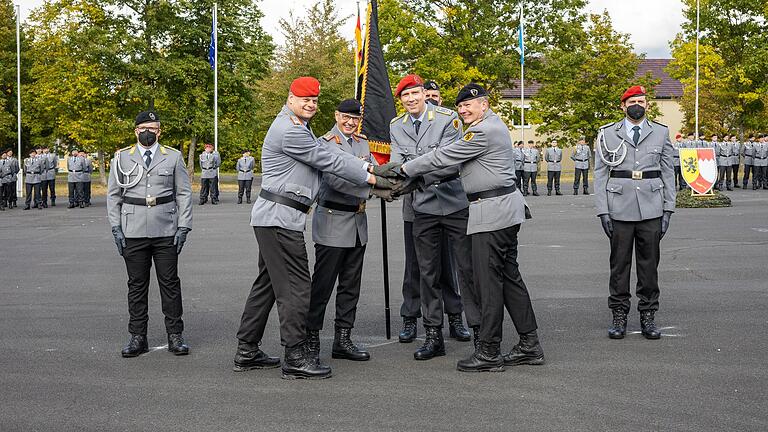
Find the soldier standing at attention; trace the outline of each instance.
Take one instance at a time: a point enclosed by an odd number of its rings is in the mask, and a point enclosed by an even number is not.
[[[514,161],[509,130],[501,119],[490,109],[487,92],[477,84],[469,84],[460,91],[456,101],[460,114],[468,128],[462,138],[408,162],[402,166],[402,172],[411,177],[424,176],[459,164],[462,174],[461,179],[470,203],[470,214],[467,233],[471,240],[471,260],[473,269],[474,289],[463,293],[468,316],[479,314],[478,336],[473,354],[457,363],[457,369],[464,372],[503,371],[505,366],[524,364],[544,364],[544,355],[536,333],[537,326],[528,291],[520,274],[517,261],[517,235],[526,216],[525,201],[515,186]],[[508,354],[501,356],[502,327],[505,305],[520,336],[519,341]]]
[[[553,182],[556,195],[562,195],[560,188],[560,180],[562,168],[562,149],[559,148],[556,140],[551,140],[551,146],[545,150],[545,159],[547,163],[547,182],[548,196],[552,196]]]
[[[8,201],[7,185],[8,179],[10,176],[10,165],[7,159],[7,152],[3,151],[0,155],[0,211],[4,211]]]
[[[67,178],[68,184],[68,197],[69,203],[68,208],[73,208],[77,206],[84,207],[84,198],[83,183],[79,180],[84,170],[84,163],[82,159],[78,157],[78,150],[73,150],[67,160],[67,168],[68,174]]]
[[[678,133],[675,136],[675,141],[672,143],[673,147],[673,162],[675,173],[675,180],[676,186],[678,190],[682,190],[683,185],[685,182],[682,176],[680,160],[679,151],[680,148],[684,148],[682,138],[682,134]]]
[[[453,311],[444,303],[444,290],[454,290],[453,284],[439,284],[439,277],[444,274],[451,275],[458,283],[457,295],[470,289],[472,284],[471,265],[462,258],[470,255],[470,240],[466,233],[468,205],[459,177],[459,166],[453,166],[424,178],[425,183],[420,190],[413,191],[411,204],[414,212],[412,234],[420,277],[419,292],[426,336],[424,344],[414,354],[415,360],[428,360],[436,356],[446,355],[442,331],[444,323],[444,313],[448,314],[450,336],[463,341],[470,341],[470,336],[463,324],[461,303]],[[406,109],[406,113],[393,119],[390,126],[392,163],[400,163],[433,151],[439,147],[455,141],[461,136],[461,122],[456,111],[426,103],[422,79],[417,75],[410,74],[401,79],[396,88],[395,95]],[[451,257],[446,264],[442,255],[446,253]],[[413,339],[400,338],[404,343]],[[415,337],[415,326],[410,336]]]
[[[285,353],[282,375],[283,379],[310,378],[327,378],[331,376],[331,368],[319,362],[311,350],[307,340],[307,322],[311,293],[311,283],[304,233],[306,219],[318,189],[321,172],[332,173],[357,186],[374,185],[378,188],[391,188],[394,184],[377,174],[397,176],[392,164],[374,167],[369,163],[332,146],[319,144],[308,123],[317,111],[320,83],[313,77],[300,77],[291,84],[286,103],[269,128],[262,149],[262,189],[253,206],[251,221],[259,248],[259,274],[248,295],[237,334],[238,345],[234,360],[234,371],[276,367],[280,365],[280,359],[268,356],[259,348],[272,307],[277,302],[281,340]]]
[[[10,177],[6,177],[6,186],[7,188],[6,197],[9,209],[17,207],[17,187],[16,189],[17,176],[20,171],[19,161],[13,155],[13,151],[9,149],[6,153],[7,155],[6,164],[10,169],[11,174]]]
[[[45,166],[43,175],[41,175],[41,190],[43,207],[48,208],[48,194],[50,190],[51,206],[55,206],[56,195],[55,190],[56,173],[58,172],[58,156],[54,153],[50,153],[49,146],[44,146],[42,150],[42,155]]]
[[[41,210],[43,209],[41,197],[41,177],[43,173],[44,162],[35,150],[29,152],[29,157],[24,160],[24,165],[26,192],[25,208],[22,210],[30,210],[31,202],[34,194],[34,207]]]
[[[538,196],[536,180],[538,171],[538,163],[540,159],[539,151],[534,146],[534,140],[529,140],[523,150],[524,161],[523,184],[522,194],[526,197],[529,193],[529,183],[534,196]]]
[[[718,190],[722,190],[724,179],[726,182],[726,187],[728,191],[732,191],[731,179],[732,173],[731,157],[732,155],[732,146],[730,142],[726,141],[718,142],[718,135],[712,135],[712,143],[715,149],[717,158],[718,172],[718,180],[716,188]]]
[[[754,145],[754,170],[756,171],[753,182],[753,190],[760,189],[758,188],[768,189],[768,143],[765,136],[761,135],[758,142]]]
[[[218,177],[218,169],[222,163],[218,152],[214,150],[212,144],[206,143],[204,147],[204,152],[200,154],[199,159],[201,170],[201,176],[200,205],[204,205],[207,201],[210,193],[211,204],[217,205],[219,200]]]
[[[586,145],[586,137],[581,136],[573,152],[570,157],[574,162],[575,170],[573,187],[574,195],[578,195],[578,193],[580,178],[583,179],[583,195],[589,195],[589,183],[588,179],[589,175],[589,168],[591,152],[589,146]]]
[[[522,182],[524,162],[523,147],[523,141],[517,141],[514,146],[513,151],[514,156],[515,160],[515,183],[518,190],[522,190]]]
[[[753,166],[754,164],[755,136],[750,134],[748,141],[744,143],[743,149],[744,161],[744,173],[742,186],[746,191],[750,176],[751,174],[753,183],[754,184],[755,175]]]
[[[251,155],[250,151],[246,150],[236,164],[238,185],[238,204],[242,204],[243,193],[245,193],[248,205],[251,203],[251,193],[254,173],[253,172],[255,165],[255,159]]]
[[[154,261],[167,333],[168,351],[176,355],[185,355],[189,353],[189,348],[181,335],[184,330],[181,285],[178,275],[178,259],[192,226],[192,191],[182,154],[177,150],[160,145],[158,140],[161,134],[160,117],[153,111],[143,111],[135,118],[135,131],[138,143],[117,151],[111,163],[107,196],[107,212],[113,236],[119,253],[124,259],[128,276],[128,299],[130,340],[120,353],[124,357],[135,357],[148,351],[147,331],[148,315],[148,293],[151,266]]]
[[[733,186],[736,188],[741,188],[739,182],[739,178],[740,158],[742,151],[742,144],[738,141],[738,137],[735,135],[731,136],[732,154],[731,162],[732,166],[733,180]]]
[[[83,195],[83,199],[81,207],[91,207],[91,189],[93,166],[92,162],[90,158],[87,153],[81,150],[79,153],[79,157],[81,158],[83,166],[83,171],[80,176],[81,181],[82,185]]]
[[[662,335],[655,323],[655,314],[659,307],[658,266],[660,258],[660,242],[667,231],[675,205],[676,192],[674,178],[673,151],[667,126],[645,119],[647,102],[644,86],[632,86],[621,96],[621,108],[626,113],[623,120],[603,126],[600,130],[596,144],[595,181],[595,198],[597,214],[610,241],[611,252],[610,256],[609,305],[613,315],[613,323],[608,332],[611,339],[622,339],[625,335],[631,295],[629,286],[633,249],[636,255],[637,294],[642,334],[648,339],[658,339]]]

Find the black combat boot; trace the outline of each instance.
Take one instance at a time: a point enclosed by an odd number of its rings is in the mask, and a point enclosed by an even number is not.
[[[574,188],[573,191],[573,195],[578,195],[578,188]]]
[[[234,365],[233,370],[236,372],[241,372],[253,369],[261,369],[274,368],[280,366],[280,359],[276,357],[270,357],[259,348],[259,344],[253,344],[239,341],[237,351],[234,360]]]
[[[627,321],[627,314],[624,310],[618,309],[612,309],[613,321],[611,326],[608,331],[609,338],[614,339],[623,339],[626,333]]]
[[[79,208],[83,209],[84,207],[85,209],[85,204],[84,202],[80,202],[79,204]]]
[[[22,209],[25,210],[30,210],[30,205],[28,204]]]
[[[504,360],[500,353],[500,348],[498,343],[490,343],[479,341],[479,347],[467,359],[459,360],[457,364],[457,370],[464,372],[504,372]]]
[[[282,379],[322,379],[331,377],[332,372],[330,367],[317,362],[307,345],[306,340],[293,347],[285,347],[285,355],[282,367]]]
[[[183,355],[189,354],[189,346],[185,343],[181,333],[173,333],[168,335],[168,351],[178,356]]]
[[[51,206],[54,207],[56,206],[55,199],[56,198],[51,198]]]
[[[238,196],[238,199],[237,204],[242,204],[242,196]]]
[[[320,345],[319,330],[315,330],[307,329],[307,338],[306,340],[307,344],[307,348],[310,352],[317,362],[319,362],[320,350]]]
[[[480,327],[478,326],[472,326],[473,336],[473,345],[476,352],[479,349],[480,345]]]
[[[147,339],[145,335],[132,334],[130,339],[126,346],[122,349],[121,353],[122,357],[136,357],[144,353],[148,352],[148,344]]]
[[[585,187],[583,190],[583,194],[585,195],[589,195],[588,188]]]
[[[532,193],[533,196],[539,196],[539,194],[535,189]]]
[[[552,195],[552,191],[550,190],[548,190],[547,195],[547,196],[551,196]]]
[[[68,207],[66,208],[71,209],[75,207],[75,204],[73,203],[69,203]]]
[[[556,187],[556,194],[557,196],[561,196],[563,195],[558,187],[557,189]]]
[[[449,333],[450,337],[455,339],[459,341],[469,341],[471,338],[471,336],[465,327],[462,318],[461,314],[448,314],[449,328]]]
[[[643,336],[647,339],[658,339],[661,337],[661,333],[658,329],[655,323],[655,311],[652,310],[640,311],[641,332]]]
[[[416,318],[408,317],[403,317],[403,328],[399,335],[399,342],[404,343],[408,343],[412,342],[416,339],[417,335],[417,331]]]
[[[246,199],[246,203],[249,204],[251,203],[251,196],[249,195],[247,195]]]
[[[545,362],[543,350],[539,342],[536,330],[519,335],[520,339],[518,343],[513,347],[509,353],[503,356],[504,364],[508,366],[523,365],[543,365]]]
[[[339,359],[344,359],[356,361],[366,361],[370,359],[370,354],[366,351],[357,347],[351,340],[351,328],[344,328],[336,327],[334,341],[332,351],[332,358]]]
[[[426,339],[422,347],[417,350],[414,354],[414,358],[417,360],[428,360],[438,356],[445,356],[445,347],[441,327],[429,326],[425,326],[426,332]]]

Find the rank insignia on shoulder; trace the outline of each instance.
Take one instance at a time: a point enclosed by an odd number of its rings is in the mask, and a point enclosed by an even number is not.
[[[354,137],[359,140],[360,139],[362,139],[367,140],[367,136],[363,134],[359,133],[354,133],[353,136]]]
[[[327,141],[332,141],[335,135],[331,132],[327,132],[322,138],[326,140]]]
[[[167,154],[167,152],[165,146],[162,146],[161,144],[160,148],[160,152],[163,154]]]
[[[434,120],[434,111],[428,111],[428,121],[430,121]]]
[[[397,116],[396,117],[392,119],[390,123],[394,123],[400,119],[405,116],[405,114],[401,114],[403,115]]]
[[[298,119],[298,117],[292,116],[290,116],[291,120],[292,121],[294,125],[301,126],[303,125],[301,121],[301,120]]]
[[[465,141],[472,141],[470,140],[474,137],[474,133],[472,132],[467,132],[463,137],[462,139]]]
[[[454,129],[459,130],[460,123],[459,119],[454,119],[452,122]]]
[[[437,106],[435,109],[436,112],[446,115],[452,115],[453,112],[446,108]]]

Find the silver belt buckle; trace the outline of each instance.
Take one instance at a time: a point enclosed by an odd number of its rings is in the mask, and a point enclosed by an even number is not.
[[[643,178],[643,172],[641,171],[632,171],[632,179],[635,180],[642,180]]]
[[[364,201],[358,205],[357,213],[364,213],[366,210],[366,202]]]
[[[147,197],[146,200],[147,207],[157,206],[156,205],[156,197]]]

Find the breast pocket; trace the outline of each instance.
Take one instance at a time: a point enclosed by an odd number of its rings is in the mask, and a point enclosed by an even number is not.
[[[161,178],[164,186],[172,189],[174,179],[173,175],[173,171],[169,169],[164,167],[160,167],[157,171],[157,175]]]
[[[651,160],[653,164],[659,164],[661,159],[662,148],[660,147],[654,147],[649,150],[650,157],[651,155]]]

